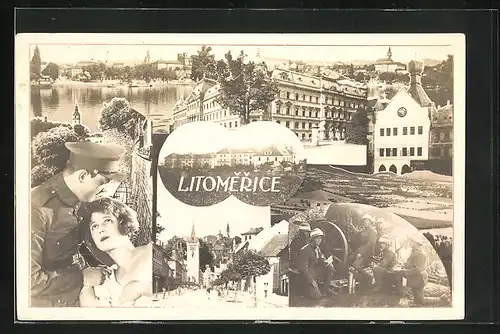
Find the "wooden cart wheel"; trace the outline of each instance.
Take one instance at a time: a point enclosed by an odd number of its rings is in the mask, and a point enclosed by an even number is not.
[[[326,252],[334,256],[334,261],[337,261],[337,265],[343,266],[347,263],[348,253],[348,242],[345,234],[342,229],[338,227],[335,223],[329,222],[325,222],[324,230],[325,236],[323,239],[323,247]]]

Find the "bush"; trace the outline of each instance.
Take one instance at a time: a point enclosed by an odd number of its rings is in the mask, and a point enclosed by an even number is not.
[[[31,186],[34,187],[44,182],[49,178],[63,170],[69,158],[70,151],[63,145],[67,142],[76,142],[84,140],[84,138],[77,135],[71,127],[61,126],[57,126],[47,131],[38,133],[33,139],[31,144],[32,162]]]
[[[113,98],[101,111],[99,122],[99,126],[102,131],[111,129],[115,129],[126,134],[132,138],[134,138],[138,135],[136,131],[140,116],[141,115],[131,108],[128,101],[124,98]]]
[[[53,128],[58,127],[62,127],[71,128],[71,125],[68,123],[57,122],[47,121],[44,120],[40,117],[36,117],[31,120],[30,124],[31,136],[32,139],[38,134],[41,132],[45,132],[48,131]]]
[[[428,232],[422,233],[429,241],[436,251],[443,264],[451,287],[452,285],[452,239],[446,236],[440,235],[434,235]]]

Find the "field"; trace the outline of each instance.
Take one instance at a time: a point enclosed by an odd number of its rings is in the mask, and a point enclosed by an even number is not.
[[[411,223],[419,229],[433,229],[451,227],[453,218],[452,185],[451,179],[430,173],[415,172],[399,176],[389,173],[379,173],[374,175],[353,173],[340,169],[327,166],[308,166],[306,180],[299,191],[325,190],[333,195],[347,198],[356,203],[371,205],[388,210],[400,216]]]

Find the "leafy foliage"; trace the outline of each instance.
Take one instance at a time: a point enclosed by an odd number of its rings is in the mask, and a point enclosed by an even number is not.
[[[34,117],[30,122],[31,138],[33,139],[37,134],[41,132],[45,132],[53,128],[62,126],[63,127],[71,128],[71,125],[68,123],[59,122],[45,121],[40,117]]]
[[[70,127],[64,126],[57,126],[47,130],[49,131],[40,132],[34,137],[31,143],[32,157],[31,186],[34,187],[42,183],[52,176],[60,172],[64,169],[66,163],[69,158],[69,150],[63,145],[67,142],[76,142],[85,140],[85,138],[76,134],[74,130]]]
[[[135,138],[137,135],[137,126],[140,118],[139,114],[132,109],[128,101],[124,98],[118,98],[114,97],[101,111],[101,114],[99,120],[99,125],[101,130],[115,129],[126,134],[131,138]]]
[[[268,260],[263,256],[256,252],[252,250],[244,250],[235,257],[233,264],[235,269],[239,273],[244,277],[251,276],[260,276],[269,273],[271,268]]]
[[[34,80],[37,81],[40,79],[41,69],[41,60],[40,51],[37,45],[34,50],[34,53],[30,63],[30,80]]]
[[[52,62],[49,62],[42,72],[43,75],[48,75],[52,80],[56,80],[59,76],[59,66],[56,64]]]
[[[268,104],[273,101],[278,91],[277,84],[269,79],[264,71],[258,70],[254,62],[249,62],[245,63],[245,55],[242,50],[240,54],[235,60],[230,51],[225,54],[225,60],[219,60],[216,64],[216,70],[217,80],[221,87],[221,93],[217,98],[217,102],[224,108],[228,110],[232,113],[240,116],[242,124],[248,124],[250,121],[250,114],[255,111],[262,111],[267,112]]]
[[[422,77],[422,84],[432,101],[433,101],[438,105],[445,105],[448,99],[453,104],[453,86],[454,76],[453,72],[454,68],[454,64],[453,55],[448,55],[447,59],[434,67],[425,67]]]
[[[197,55],[193,55],[192,58],[191,79],[195,81],[201,80],[205,76],[209,77],[214,78],[214,74],[215,56],[211,54],[212,48],[209,46],[202,46]]]
[[[351,122],[347,123],[346,128],[346,142],[349,143],[361,145],[366,145],[368,142],[367,138],[368,126],[369,120],[367,116],[367,110],[360,108],[356,112],[353,116]]]
[[[73,127],[74,132],[78,135],[85,138],[89,136],[90,132],[90,130],[85,125],[79,124],[75,124]]]
[[[212,269],[213,269],[214,261],[214,257],[212,252],[208,244],[203,241],[203,239],[199,239],[200,246],[199,251],[199,267],[202,272],[206,272],[205,271],[207,264]]]

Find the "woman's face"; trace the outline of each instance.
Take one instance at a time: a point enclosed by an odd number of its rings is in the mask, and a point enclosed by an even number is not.
[[[121,234],[118,228],[118,223],[117,218],[110,214],[98,212],[94,212],[91,216],[90,225],[90,230],[91,236],[95,244],[99,250],[106,252],[114,249],[120,247],[123,243],[128,237]]]

